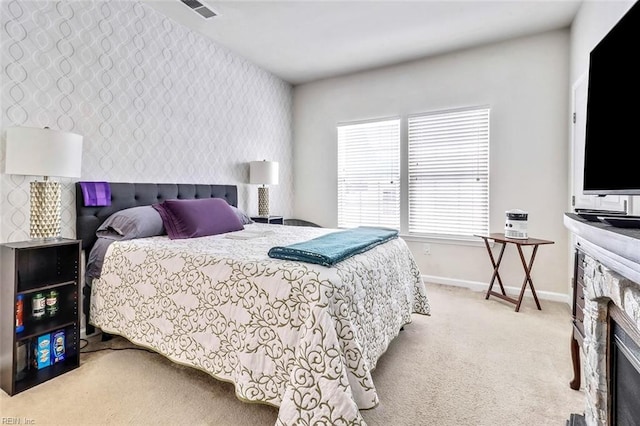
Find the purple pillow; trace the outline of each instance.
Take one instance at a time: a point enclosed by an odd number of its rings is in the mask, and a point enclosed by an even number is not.
[[[220,198],[208,198],[204,199],[168,200],[153,206],[160,214],[165,228],[170,239],[179,239],[192,238],[225,233],[244,229],[243,225],[236,214],[225,200]]]

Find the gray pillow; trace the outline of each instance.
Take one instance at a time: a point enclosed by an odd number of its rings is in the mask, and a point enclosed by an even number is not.
[[[245,212],[238,208],[234,206],[230,206],[232,209],[236,214],[240,220],[243,225],[246,224],[251,224],[255,222],[245,213]]]
[[[106,219],[96,232],[96,236],[113,240],[128,240],[137,238],[141,238],[166,234],[160,214],[151,206],[141,206],[117,211]]]
[[[102,267],[105,254],[110,244],[114,242],[114,240],[109,238],[98,238],[94,244],[89,254],[86,267],[85,276],[85,282],[90,287],[94,278],[100,277]]]

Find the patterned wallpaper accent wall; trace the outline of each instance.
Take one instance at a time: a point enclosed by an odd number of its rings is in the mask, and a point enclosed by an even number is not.
[[[280,161],[280,184],[270,189],[271,212],[286,215],[292,212],[292,89],[290,85],[223,47],[157,12],[147,5],[133,1],[44,1],[2,0],[0,4],[2,73],[1,90],[2,149],[0,155],[0,171],[4,172],[6,128],[12,126],[48,127],[81,134],[84,138],[81,180],[100,180],[130,182],[172,182],[239,184],[240,206],[252,214],[257,212],[257,188],[248,184],[248,161],[266,159]],[[2,173],[0,177],[0,242],[23,240],[29,238],[29,182],[35,178]],[[74,185],[71,179],[60,179],[63,184],[62,236],[75,237]]]

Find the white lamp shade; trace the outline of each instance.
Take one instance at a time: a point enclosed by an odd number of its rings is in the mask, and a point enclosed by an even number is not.
[[[44,128],[18,127],[9,127],[6,134],[6,155],[5,174],[11,174],[37,176],[72,177],[81,177],[82,143],[84,139],[81,135]]]
[[[250,184],[278,185],[279,166],[278,162],[263,160],[265,161],[256,161],[250,162]]]

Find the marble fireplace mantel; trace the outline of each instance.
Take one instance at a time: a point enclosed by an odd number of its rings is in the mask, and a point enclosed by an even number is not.
[[[600,222],[587,222],[575,214],[567,213],[564,218],[564,224],[576,237],[576,242],[585,254],[584,267],[585,302],[584,307],[584,339],[583,348],[585,356],[583,364],[585,397],[585,420],[588,425],[609,425],[608,388],[607,384],[608,318],[609,303],[613,303],[625,313],[636,328],[640,330],[640,229],[616,228]]]
[[[618,273],[640,284],[640,229],[616,228],[601,222],[587,222],[575,214],[567,213],[564,217],[564,224],[578,239],[585,253],[601,260],[602,263]]]

